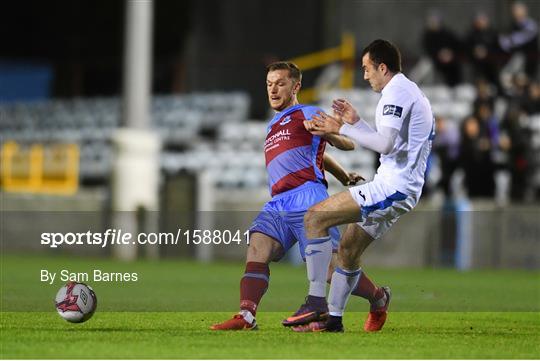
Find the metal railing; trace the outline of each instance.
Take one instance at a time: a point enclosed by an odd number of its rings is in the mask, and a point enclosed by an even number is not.
[[[309,70],[331,64],[335,62],[342,62],[343,68],[339,83],[340,88],[345,89],[351,89],[354,85],[355,63],[355,38],[353,34],[345,32],[342,36],[342,40],[340,45],[336,47],[327,49],[290,59],[303,71]],[[311,103],[319,99],[318,91],[316,87],[310,88],[303,88],[299,94],[300,101],[304,103]]]

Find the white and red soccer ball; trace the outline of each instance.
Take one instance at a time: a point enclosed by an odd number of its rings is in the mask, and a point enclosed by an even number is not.
[[[83,283],[69,282],[59,290],[55,298],[56,309],[60,316],[69,322],[78,323],[84,322],[91,318],[96,309],[97,303],[97,298],[92,288]]]

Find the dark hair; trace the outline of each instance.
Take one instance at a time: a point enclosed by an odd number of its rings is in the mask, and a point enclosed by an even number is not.
[[[389,70],[393,73],[402,72],[401,61],[401,55],[399,49],[395,45],[388,41],[380,39],[376,39],[370,44],[366,47],[364,49],[362,53],[362,58],[365,54],[369,53],[369,57],[372,62],[377,66],[383,63],[386,65]]]
[[[302,80],[302,73],[300,69],[299,69],[297,65],[291,62],[281,61],[277,62],[275,62],[268,65],[266,69],[267,73],[272,71],[279,70],[288,70],[289,72],[289,77],[299,82]]]

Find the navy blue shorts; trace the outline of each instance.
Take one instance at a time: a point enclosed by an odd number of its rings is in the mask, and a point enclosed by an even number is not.
[[[328,198],[328,194],[324,185],[310,182],[289,191],[274,196],[263,208],[253,222],[250,228],[250,233],[254,233],[259,232],[271,237],[280,243],[285,253],[298,241],[301,257],[305,260],[305,249],[307,242],[304,226],[304,216],[307,210],[312,206]],[[334,252],[337,252],[340,236],[339,230],[335,227],[329,229]]]

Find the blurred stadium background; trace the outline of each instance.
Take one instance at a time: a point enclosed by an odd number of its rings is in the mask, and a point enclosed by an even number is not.
[[[366,87],[359,65],[359,51],[373,39],[386,37],[402,49],[405,74],[417,81],[432,103],[438,127],[421,204],[366,254],[364,264],[389,267],[521,268],[540,269],[540,87],[538,71],[540,2],[531,0],[516,4],[505,0],[449,1],[348,1],[344,0],[250,1],[156,1],[26,1],[5,3],[0,54],[1,228],[2,253],[46,253],[39,243],[39,232],[100,231],[114,227],[138,231],[188,229],[245,229],[268,197],[262,147],[270,114],[265,93],[265,66],[274,60],[294,59],[304,71],[302,101],[315,103],[327,110],[332,99],[339,96],[350,99],[370,122],[379,96]],[[170,257],[196,258],[200,260],[243,259],[244,251],[237,246],[184,246],[100,250],[71,246],[58,251],[63,254],[93,255],[126,259]],[[365,150],[343,153],[328,149],[346,167],[371,179],[378,164],[374,154]],[[328,174],[331,194],[343,188]]]

